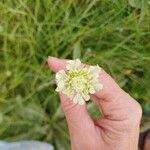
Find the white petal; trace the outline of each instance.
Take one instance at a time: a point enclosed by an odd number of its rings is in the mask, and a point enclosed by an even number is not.
[[[99,81],[98,79],[93,79],[91,82],[92,87],[97,91],[101,90],[103,87],[103,86]]]
[[[67,61],[68,64],[72,64],[74,61],[75,60],[71,60]]]
[[[73,66],[69,64],[67,66],[66,64],[66,69],[69,70],[73,70]]]
[[[80,103],[78,104],[83,105],[85,103],[83,97],[79,94],[75,95],[75,97],[73,99],[73,101],[75,104]]]
[[[80,66],[81,62],[79,59],[75,59],[77,60],[72,60],[68,61],[68,65],[67,63],[66,68],[68,70],[72,70],[76,69]]]
[[[73,99],[73,101],[76,105],[78,103],[77,99]]]
[[[68,60],[70,61],[67,61],[66,69],[68,70],[72,70],[73,68],[74,61],[72,60]]]
[[[94,94],[95,92],[95,90],[92,86],[89,91],[90,94]]]
[[[60,89],[57,87],[55,90],[55,91],[60,92]]]
[[[78,102],[80,105],[84,105],[85,103],[85,101],[83,99]]]
[[[84,94],[82,95],[85,101],[86,101],[90,100],[90,96],[86,94],[87,95]]]
[[[56,80],[65,80],[66,78],[66,74],[64,70],[60,70],[60,71],[56,73]]]
[[[78,59],[75,60],[75,65],[74,66],[76,70],[81,64],[81,61]]]
[[[99,76],[100,71],[100,67],[98,65],[96,66],[90,66],[88,70],[90,76],[96,78]]]
[[[73,98],[73,101],[76,105],[78,102],[78,96],[77,95]]]
[[[82,96],[78,94],[77,97],[78,95],[78,103],[81,105],[83,105],[85,102]]]
[[[94,87],[95,90],[98,91],[102,89],[103,87],[103,85],[99,83],[100,84],[95,84]]]
[[[58,82],[57,85],[58,90],[61,91],[65,88],[65,82],[62,80]]]

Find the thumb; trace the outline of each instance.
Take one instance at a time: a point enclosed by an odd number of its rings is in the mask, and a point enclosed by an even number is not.
[[[94,125],[93,121],[89,115],[87,111],[86,105],[79,105],[72,102],[67,96],[62,93],[59,93],[60,98],[63,111],[64,111],[67,121],[71,136],[77,135],[81,134],[82,136],[84,132],[84,135],[88,129],[89,130],[92,125],[94,129]],[[48,65],[50,69],[56,73],[57,72],[60,70],[65,70],[66,66],[66,60],[64,60],[52,57],[49,57],[48,60]]]

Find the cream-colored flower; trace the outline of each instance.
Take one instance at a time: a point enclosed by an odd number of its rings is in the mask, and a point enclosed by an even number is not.
[[[81,105],[85,104],[85,101],[87,101],[90,99],[90,95],[88,94],[93,94],[98,91],[100,91],[103,87],[103,86],[99,81],[99,74],[101,69],[100,68],[97,64],[97,66],[90,66],[89,68],[85,67],[81,67],[81,61],[78,59],[74,60],[70,60],[66,66],[66,73],[64,70],[60,70],[60,71],[56,73],[56,78],[57,86],[56,90],[57,92],[61,92],[67,95],[73,102],[77,104],[77,103]]]

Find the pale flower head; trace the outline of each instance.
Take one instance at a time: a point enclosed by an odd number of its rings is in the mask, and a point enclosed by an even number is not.
[[[60,71],[56,73],[56,78],[57,86],[56,91],[58,92],[62,92],[62,93],[67,95],[73,102],[77,104],[77,103],[81,105],[85,104],[85,101],[87,101],[90,99],[90,95],[88,94],[93,94],[98,91],[100,91],[103,87],[99,80],[100,67],[98,65],[96,66],[90,66],[89,68],[85,67],[81,67],[81,61],[78,59],[74,60],[70,60],[66,66],[66,73],[64,70],[60,70]]]

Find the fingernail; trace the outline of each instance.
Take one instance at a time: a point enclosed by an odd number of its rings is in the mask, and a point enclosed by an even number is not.
[[[52,60],[58,59],[57,58],[52,56],[48,56],[48,62]]]
[[[48,59],[54,59],[56,57],[48,56]]]

